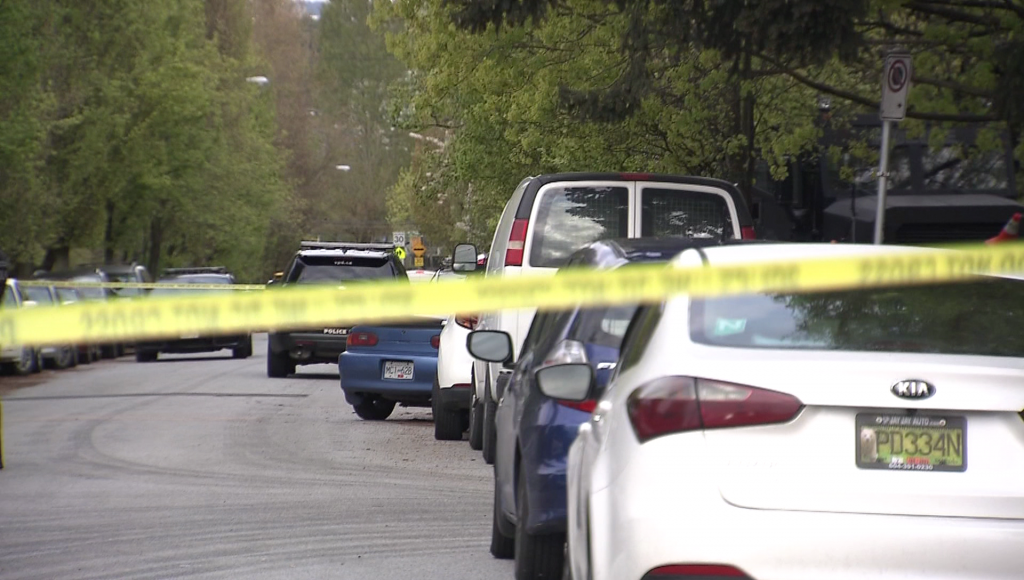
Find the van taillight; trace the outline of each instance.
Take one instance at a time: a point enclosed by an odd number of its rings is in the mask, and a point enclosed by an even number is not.
[[[745,226],[741,228],[741,238],[745,240],[749,240],[756,239],[756,234],[755,229],[751,226]]]
[[[796,397],[775,391],[710,380],[676,376],[656,379],[634,390],[627,399],[627,410],[636,435],[641,442],[663,435],[698,430],[782,423],[791,420],[804,406]]]
[[[512,226],[506,251],[504,263],[505,266],[522,266],[523,262],[525,243],[528,229],[529,219],[515,219]]]
[[[651,179],[652,175],[648,173],[634,173],[627,172],[623,173],[620,173],[620,178],[627,180],[642,181],[646,181]]]
[[[378,343],[378,339],[377,335],[371,332],[359,332],[355,333],[350,333],[347,338],[346,343],[347,346],[376,346]]]
[[[439,347],[440,339],[440,335],[434,335],[433,337],[432,335],[430,342],[432,347],[436,349],[440,348]]]

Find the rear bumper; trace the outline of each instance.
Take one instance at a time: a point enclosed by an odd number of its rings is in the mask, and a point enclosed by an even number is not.
[[[439,389],[439,396],[441,407],[446,410],[468,410],[471,405],[472,387],[467,381],[466,383],[453,385],[446,388],[443,387]]]
[[[377,395],[408,404],[429,404],[437,366],[437,356],[400,354],[345,352],[338,357],[339,372],[341,387],[349,404],[356,404],[367,394]],[[385,361],[411,361],[414,365],[413,379],[383,379],[383,373]]]
[[[717,564],[737,567],[754,580],[978,580],[1009,580],[1022,578],[1021,555],[1024,551],[1024,520],[1013,520],[808,512],[740,508],[725,502],[708,473],[708,463],[682,449],[666,445],[654,453],[660,442],[656,439],[645,444],[646,449],[631,454],[631,458],[604,487],[599,484],[578,506],[589,506],[593,580],[641,579],[651,569],[672,564]],[[594,467],[612,470],[612,465]]]
[[[187,353],[210,352],[225,349],[232,349],[242,347],[248,344],[249,335],[240,335],[236,336],[221,336],[144,342],[136,343],[135,347],[137,351],[171,353]]]
[[[347,335],[325,334],[321,331],[309,332],[270,333],[268,337],[270,350],[276,354],[288,353],[292,361],[298,364],[337,363],[339,355],[346,350]]]

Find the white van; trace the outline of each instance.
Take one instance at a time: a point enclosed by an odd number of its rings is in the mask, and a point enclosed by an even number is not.
[[[504,209],[493,238],[486,265],[486,276],[553,275],[577,249],[598,239],[677,236],[683,237],[751,239],[755,237],[752,218],[742,195],[735,185],[718,179],[635,173],[569,173],[532,177],[522,180]],[[473,370],[475,394],[470,414],[483,424],[483,455],[488,464],[494,461],[494,417],[503,384],[511,370],[503,365],[476,361]],[[476,328],[506,331],[513,338],[516,358],[536,309],[524,309],[489,313],[481,316]]]

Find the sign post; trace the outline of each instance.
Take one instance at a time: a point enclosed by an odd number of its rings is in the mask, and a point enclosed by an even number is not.
[[[886,59],[883,70],[882,93],[880,108],[880,117],[882,121],[882,130],[878,189],[874,236],[874,245],[882,244],[884,240],[884,225],[888,179],[889,147],[892,121],[900,121],[905,118],[906,102],[912,71],[911,56],[906,53],[892,53]]]

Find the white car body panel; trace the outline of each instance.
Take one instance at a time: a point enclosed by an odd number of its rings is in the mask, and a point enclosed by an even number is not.
[[[718,564],[734,566],[756,580],[842,580],[881,579],[950,580],[1022,578],[1024,540],[1024,358],[1009,357],[726,347],[695,344],[689,335],[689,300],[684,296],[666,302],[664,314],[638,364],[618,370],[591,420],[583,425],[568,455],[568,538],[573,578],[599,580],[638,580],[655,567],[677,564]],[[663,435],[640,444],[625,409],[629,393],[653,378],[674,375],[699,377],[778,391],[796,396],[805,406],[792,420],[779,424],[701,430]],[[926,472],[866,469],[856,467],[856,413],[909,410],[966,417],[966,472]],[[711,264],[870,252],[926,251],[905,248],[796,245],[707,248]],[[889,391],[894,382],[914,378],[935,384],[935,395],[922,399],[900,399]],[[675,263],[691,265],[697,252],[685,252]]]
[[[441,332],[437,365],[437,372],[438,384],[441,389],[447,389],[456,384],[470,384],[473,359],[467,350],[466,341],[470,330],[461,326],[455,322],[455,315],[448,317]]]

